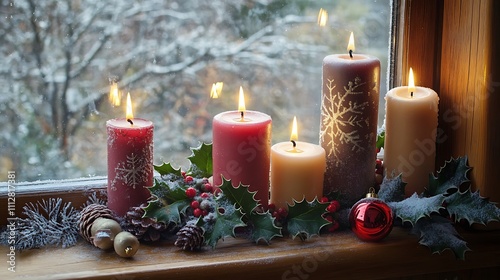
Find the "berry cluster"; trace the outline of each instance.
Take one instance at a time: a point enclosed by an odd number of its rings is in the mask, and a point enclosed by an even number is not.
[[[325,196],[320,199],[320,203],[327,204],[328,202],[328,205],[326,209],[328,211],[323,216],[326,220],[330,222],[331,224],[328,228],[329,233],[330,232],[334,232],[338,229],[340,225],[337,220],[336,217],[337,213],[340,209],[341,207],[339,201],[335,200],[331,200],[327,197]]]
[[[190,206],[186,211],[188,215],[191,215],[197,218],[200,217],[207,217],[215,211],[215,206],[216,204],[214,196],[215,189],[209,181],[208,178],[204,178],[200,179],[187,175],[183,172],[184,183],[188,186],[185,192],[187,198],[191,200]]]
[[[283,226],[286,221],[287,215],[288,217],[288,212],[286,208],[280,207],[276,209],[276,205],[272,203],[271,202],[268,206],[269,211],[275,219],[275,225],[281,227]]]

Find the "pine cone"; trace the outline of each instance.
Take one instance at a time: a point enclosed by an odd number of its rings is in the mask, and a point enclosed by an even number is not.
[[[133,234],[140,240],[147,241],[147,242],[160,240],[167,231],[167,225],[162,222],[158,222],[154,219],[147,217],[143,217],[145,213],[144,208],[148,205],[145,203],[137,207],[131,207],[126,214],[122,223],[122,228],[127,231]]]
[[[193,224],[187,224],[177,232],[177,239],[174,244],[178,247],[182,248],[184,250],[188,250],[193,251],[201,249],[204,241],[203,230],[202,228],[197,226]]]
[[[92,244],[91,237],[91,228],[94,221],[99,217],[112,219],[117,220],[113,212],[107,206],[99,204],[90,204],[81,211],[81,215],[80,220],[78,225],[79,227],[79,232],[82,237],[86,240]]]

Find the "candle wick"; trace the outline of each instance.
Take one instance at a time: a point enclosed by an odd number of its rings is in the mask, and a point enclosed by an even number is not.
[[[411,97],[413,98],[413,90],[411,93]]]
[[[350,58],[353,58],[353,51],[351,50],[349,50],[349,54]]]
[[[127,119],[127,123],[128,121],[132,126],[133,124],[133,123],[132,119]]]
[[[293,148],[296,148],[296,142],[293,140],[289,140],[292,142],[293,146]]]
[[[240,113],[242,121],[244,118],[244,111],[242,111]]]

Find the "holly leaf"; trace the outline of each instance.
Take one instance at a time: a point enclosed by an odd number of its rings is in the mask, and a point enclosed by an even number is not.
[[[268,212],[262,213],[251,212],[248,216],[250,221],[253,226],[252,232],[250,238],[257,243],[261,240],[269,244],[272,238],[277,237],[283,237],[281,227],[277,227],[274,222],[275,218]]]
[[[186,173],[194,177],[208,177],[212,176],[213,169],[212,150],[212,144],[208,144],[202,143],[199,147],[195,148],[191,148],[192,154],[187,158],[191,163],[190,167]]]
[[[380,186],[380,189],[378,193],[378,197],[383,200],[387,203],[392,202],[398,202],[403,200],[405,196],[405,189],[406,183],[402,179],[402,174],[401,174],[393,178],[384,177],[383,181]]]
[[[220,187],[219,187],[222,191],[224,195],[231,203],[236,204],[236,207],[241,209],[244,214],[250,213],[259,205],[258,201],[254,197],[256,193],[249,191],[248,186],[240,185],[236,188],[232,186],[231,181],[224,178],[222,178],[222,183]]]
[[[215,220],[212,224],[202,219],[199,220],[199,226],[203,226],[205,230],[204,236],[205,240],[205,244],[214,248],[220,239],[224,239],[225,237],[230,236],[235,237],[234,229],[237,227],[246,226],[241,219],[243,215],[240,210],[235,208],[232,204],[223,203],[222,205],[217,204],[219,205],[215,211]],[[221,206],[225,210],[220,211]]]
[[[181,168],[176,169],[172,166],[170,162],[168,163],[163,162],[162,165],[154,165],[154,169],[163,177],[169,175],[174,175],[180,178],[181,176],[182,178],[181,169]]]
[[[181,224],[181,214],[185,214],[186,209],[190,204],[188,200],[179,200],[167,205],[162,205],[161,201],[156,201],[150,202],[148,206],[145,209],[145,217],[154,218],[159,222],[163,222],[167,224],[169,223],[173,223],[177,225]]]
[[[467,174],[471,169],[467,164],[467,156],[456,158],[446,162],[444,166],[437,172],[437,178],[431,174],[429,177],[429,186],[425,193],[427,197],[428,196],[433,196],[439,194],[446,194],[448,190],[452,191],[458,189],[460,185],[469,181]]]
[[[376,148],[379,149],[384,147],[385,135],[385,130],[382,131],[377,134]]]
[[[463,192],[458,191],[445,198],[446,200],[448,213],[458,222],[463,219],[467,221],[470,225],[474,223],[485,224],[491,221],[500,221],[500,209],[496,207],[494,203],[489,202],[486,198],[480,196],[479,191],[473,193],[470,188]]]
[[[180,200],[186,199],[186,193],[185,195],[186,186],[179,181],[168,181],[159,180],[155,178],[153,186],[149,188],[150,192],[164,205]]]
[[[466,242],[462,239],[449,220],[440,216],[432,216],[431,218],[421,219],[418,221],[412,229],[411,233],[419,236],[419,244],[429,247],[432,253],[440,253],[448,249],[452,250],[456,258],[463,260],[465,259],[465,253],[470,250],[468,247]]]
[[[388,204],[392,209],[396,216],[404,222],[409,222],[414,225],[422,218],[430,216],[431,213],[439,213],[439,210],[443,208],[442,204],[446,198],[441,194],[431,197],[418,197],[415,192],[411,197],[405,199],[399,202],[389,202]]]
[[[300,236],[302,240],[302,238],[307,239],[314,235],[318,235],[322,227],[323,227],[330,223],[321,216],[326,212],[326,208],[329,204],[322,204],[315,198],[312,202],[307,202],[306,198],[299,202],[295,202],[294,206],[289,206],[287,219],[288,221],[287,228],[292,237]]]

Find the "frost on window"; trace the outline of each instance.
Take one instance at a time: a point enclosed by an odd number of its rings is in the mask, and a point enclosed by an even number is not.
[[[290,121],[295,114],[299,118],[300,140],[318,143],[321,88],[321,62],[326,55],[345,52],[350,32],[355,32],[357,52],[377,56],[382,63],[381,98],[386,90],[385,86],[387,65],[390,1],[338,0],[334,1],[274,0],[199,1],[195,0],[169,1],[154,0],[134,1],[90,1],[27,0],[23,1],[1,1],[0,6],[0,110],[0,180],[5,180],[9,170],[16,170],[19,180],[54,179],[106,175],[106,120],[125,116],[124,99],[118,107],[109,102],[110,85],[116,81],[121,98],[128,92],[132,95],[135,116],[154,121],[154,162],[170,161],[177,165],[186,165],[185,159],[190,153],[189,148],[211,140],[211,119],[218,112],[236,109],[238,88],[242,85],[247,99],[247,109],[265,112],[273,117],[273,142],[287,141],[289,134]],[[221,81],[217,99],[210,98],[212,86]],[[318,12],[322,9],[326,17],[318,20]],[[384,114],[381,103],[379,119]]]

